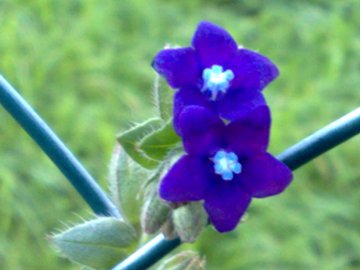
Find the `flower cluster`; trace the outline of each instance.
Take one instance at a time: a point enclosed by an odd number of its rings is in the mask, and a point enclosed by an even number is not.
[[[211,222],[219,232],[226,232],[235,228],[253,198],[262,198],[280,193],[288,186],[292,178],[292,172],[283,164],[266,151],[268,146],[271,120],[270,112],[261,90],[278,76],[278,69],[269,59],[256,52],[243,48],[239,48],[230,34],[223,29],[209,22],[201,22],[198,27],[193,38],[191,47],[161,50],[156,56],[153,62],[154,69],[165,78],[170,86],[175,89],[173,116],[175,130],[181,137],[186,154],[179,159],[161,181],[159,190],[160,198],[170,202],[203,201]]]

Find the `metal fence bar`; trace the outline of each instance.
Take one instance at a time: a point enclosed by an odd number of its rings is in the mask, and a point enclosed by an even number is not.
[[[119,212],[113,203],[112,203],[93,178],[76,158],[56,135],[31,107],[0,74],[0,102],[12,117],[18,122],[49,157],[71,183],[93,210],[96,214],[109,216],[121,217]]]
[[[360,133],[360,107],[350,113],[335,121],[304,139],[298,143],[281,153],[277,158],[293,170],[298,168],[334,147]],[[171,240],[166,240],[162,235],[158,235],[112,269],[113,270],[141,270],[146,269],[177,247],[180,243],[179,239]]]
[[[356,109],[328,125],[302,140],[281,153],[277,158],[286,164],[290,169],[294,170],[300,167],[315,158],[338,145],[344,142],[354,136],[360,133],[360,107]]]

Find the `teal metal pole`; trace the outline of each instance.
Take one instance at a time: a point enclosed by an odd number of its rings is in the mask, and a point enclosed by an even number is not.
[[[280,154],[277,158],[293,170],[298,168],[334,147],[360,133],[360,108],[355,109],[355,110],[309,136]],[[171,240],[166,240],[162,235],[158,235],[112,269],[113,270],[142,270],[146,269],[155,263],[178,246],[180,245],[179,239]]]
[[[286,164],[290,169],[295,170],[313,159],[360,133],[360,107],[356,109],[328,125],[302,140],[293,146],[282,152],[277,158]]]
[[[86,170],[83,166],[49,127],[31,107],[0,74],[0,103],[8,112],[32,138],[49,157],[76,189],[96,214],[106,216],[112,216],[121,218],[119,211],[102,190],[92,176]]]

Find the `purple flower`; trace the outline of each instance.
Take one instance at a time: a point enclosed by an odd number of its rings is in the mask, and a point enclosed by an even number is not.
[[[235,228],[253,198],[262,198],[280,193],[288,186],[292,178],[292,172],[282,163],[266,152],[269,140],[270,114],[267,106],[258,107],[252,112],[226,125],[215,113],[203,107],[197,106],[187,106],[179,116],[179,125],[182,131],[183,144],[187,153],[178,160],[161,181],[159,192],[162,199],[172,202],[183,202],[203,200],[205,208],[212,223],[219,232],[226,232]]]
[[[279,75],[278,69],[268,58],[256,52],[243,48],[239,48],[230,34],[223,29],[209,22],[201,22],[197,28],[192,41],[192,47],[165,49],[159,52],[153,60],[153,68],[162,75],[173,88],[179,89],[175,96],[174,105],[174,117],[175,129],[180,133],[178,117],[182,110],[189,105],[197,105],[209,108],[225,119],[233,120],[246,114],[258,106],[266,105],[261,90]]]

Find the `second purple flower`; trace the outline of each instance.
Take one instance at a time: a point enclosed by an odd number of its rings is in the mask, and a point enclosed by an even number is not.
[[[227,125],[214,113],[205,108],[197,106],[187,106],[179,116],[179,124],[183,134],[182,138],[184,147],[187,154],[180,158],[165,176],[160,185],[160,197],[167,201],[174,202],[183,202],[203,200],[205,208],[212,223],[219,232],[226,232],[234,229],[249,205],[253,197],[260,198],[271,196],[282,192],[289,184],[292,178],[292,173],[285,165],[266,152],[269,140],[270,114],[268,107],[264,106],[259,107],[249,114],[234,121]]]

